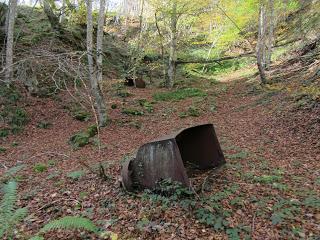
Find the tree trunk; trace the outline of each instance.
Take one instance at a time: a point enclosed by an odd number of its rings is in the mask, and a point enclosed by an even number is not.
[[[178,1],[174,0],[172,7],[171,20],[171,24],[170,29],[171,33],[170,40],[170,48],[169,59],[168,76],[168,80],[166,84],[167,88],[172,88],[174,84],[176,75],[176,68],[177,52],[176,54],[177,46],[177,19],[178,21],[177,14],[177,2]]]
[[[65,0],[62,0],[62,11],[60,16],[59,21],[60,24],[64,22],[66,9],[66,4]]]
[[[212,42],[212,43],[208,51],[206,59],[208,61],[210,57],[212,50],[215,46],[218,41],[219,40],[221,31],[220,32]],[[204,72],[206,67],[206,64],[204,64],[202,70],[202,72]]]
[[[164,38],[161,32],[158,22],[157,12],[155,12],[155,23],[157,30],[160,40],[160,51],[163,64],[163,76],[165,81],[166,77],[166,64],[165,57],[164,46],[163,41],[164,43]]]
[[[92,0],[87,0],[87,55],[88,59],[89,75],[90,83],[92,84],[94,76],[94,71],[93,52],[93,27],[92,8]]]
[[[12,81],[13,69],[12,65],[13,63],[13,54],[14,34],[14,30],[15,20],[17,5],[17,0],[10,0],[9,5],[9,11],[7,25],[7,30],[6,53],[6,61],[5,80],[9,85]]]
[[[274,27],[275,23],[274,14],[274,0],[269,0],[268,3],[268,8],[267,23],[268,27],[267,31],[266,48],[266,69],[270,69],[269,68],[271,64],[272,50],[272,48],[274,44]]]
[[[98,116],[99,126],[105,126],[107,120],[105,103],[100,89],[97,77],[95,73],[94,63],[93,58],[93,27],[92,6],[92,0],[87,0],[87,52],[88,60],[89,74],[89,78],[91,86],[92,95],[94,96],[95,100],[97,114]]]
[[[101,83],[102,81],[103,71],[102,67],[103,57],[102,52],[103,42],[104,30],[103,32],[105,17],[105,4],[106,4],[105,0],[100,0],[100,6],[98,19],[97,36],[97,75],[98,83]]]
[[[136,57],[140,55],[140,54],[138,53],[143,51],[142,42],[143,23],[143,18],[144,4],[144,0],[140,0],[140,4],[139,23],[139,33],[137,47],[134,51],[134,57],[135,57],[134,61],[133,72],[133,76],[134,86],[137,87],[137,68],[139,64],[140,58],[141,57]]]
[[[265,64],[265,52],[266,48],[265,39],[266,32],[265,28],[267,27],[265,26],[266,22],[265,11],[265,7],[262,3],[260,7],[259,20],[258,36],[257,49],[257,64],[261,80],[262,84],[264,84],[266,83]]]
[[[139,41],[141,40],[143,27],[143,18],[144,6],[144,2],[146,1],[142,0],[140,2],[140,7],[139,22]]]
[[[59,19],[54,13],[50,4],[48,0],[44,0],[43,3],[44,11],[47,16],[51,26],[53,30],[61,31],[61,27]]]

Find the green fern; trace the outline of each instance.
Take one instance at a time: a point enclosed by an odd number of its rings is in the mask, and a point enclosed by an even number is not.
[[[1,216],[8,216],[13,212],[14,206],[16,200],[17,192],[17,185],[15,181],[11,181],[4,185],[2,190],[4,195],[0,205],[0,210]]]
[[[71,216],[67,216],[56,220],[54,220],[45,225],[40,231],[40,233],[44,233],[52,230],[61,229],[83,229],[91,232],[95,232],[95,234],[98,230],[98,229],[94,223],[90,220],[86,218],[80,217]]]
[[[25,165],[21,164],[23,165],[18,165],[8,169],[0,178],[0,182],[4,183],[5,182],[6,182],[11,179],[15,177],[15,175],[25,167]]]
[[[9,239],[13,239],[15,226],[24,219],[27,215],[27,208],[20,208],[16,209],[15,203],[17,198],[17,183],[14,181],[10,181],[2,187],[3,197],[0,203],[0,239],[6,238]],[[31,238],[30,240],[41,240],[45,239],[40,234],[53,230],[60,229],[65,229],[69,230],[76,229],[83,229],[92,232],[97,233],[98,229],[96,225],[90,220],[86,218],[80,217],[71,216],[67,216],[62,218],[52,221],[47,224],[40,230],[39,234]]]
[[[24,219],[27,215],[27,210],[26,208],[22,208],[16,209],[15,204],[17,197],[17,184],[15,181],[11,181],[4,185],[2,189],[3,193],[3,197],[0,204],[0,238],[7,236],[8,240],[13,238],[13,229],[14,231],[16,225]]]

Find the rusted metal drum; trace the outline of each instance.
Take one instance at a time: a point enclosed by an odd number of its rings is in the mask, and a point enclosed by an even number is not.
[[[185,186],[189,186],[190,182],[186,170],[186,165],[190,163],[193,167],[204,170],[217,167],[225,163],[225,159],[215,132],[213,124],[203,124],[180,130],[177,132],[152,141],[141,146],[138,150],[135,157],[125,162],[122,168],[122,186],[129,191],[155,187],[157,182],[164,179],[169,179],[180,182]]]

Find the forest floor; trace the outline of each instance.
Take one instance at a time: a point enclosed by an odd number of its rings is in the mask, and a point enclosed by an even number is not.
[[[204,94],[175,101],[154,100],[153,93],[166,91],[158,88],[137,89],[126,87],[121,90],[131,94],[127,97],[118,96],[113,92],[108,95],[108,105],[116,104],[118,108],[108,110],[110,121],[107,127],[103,128],[100,135],[102,147],[100,153],[97,146],[97,139],[93,139],[92,143],[75,150],[67,141],[75,133],[86,128],[95,122],[81,122],[74,119],[61,101],[50,99],[30,98],[24,103],[31,120],[21,134],[7,137],[0,145],[7,150],[0,153],[1,172],[18,164],[24,164],[24,168],[16,174],[16,178],[19,182],[19,206],[27,206],[30,215],[17,230],[18,239],[25,239],[34,235],[47,221],[68,215],[81,215],[90,218],[104,231],[109,231],[117,234],[119,239],[227,239],[303,239],[317,239],[320,235],[320,201],[320,148],[319,105],[311,108],[305,108],[293,101],[289,93],[277,89],[267,88],[262,89],[254,76],[228,81],[224,75],[223,81],[187,78],[183,85],[201,90]],[[126,193],[119,185],[119,176],[122,162],[135,152],[139,146],[153,139],[179,129],[202,123],[213,123],[228,164],[215,171],[210,171],[197,176],[193,181],[196,194],[191,196],[161,196],[151,192],[132,194]],[[66,232],[48,232],[45,239],[98,239],[98,236],[82,232]],[[83,166],[80,162],[84,162],[93,167],[102,161],[105,166],[108,179],[102,180]],[[134,108],[140,114],[130,115],[122,113],[125,108]],[[37,127],[40,122],[50,122],[50,127],[46,129]],[[146,99],[149,104],[141,105],[141,99]]]

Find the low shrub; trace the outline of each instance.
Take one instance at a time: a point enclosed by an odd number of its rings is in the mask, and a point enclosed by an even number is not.
[[[182,89],[178,89],[174,91],[168,92],[155,93],[153,96],[153,98],[157,101],[177,101],[182,100],[187,98],[196,97],[203,97],[207,96],[207,94],[201,90],[196,88],[184,88]]]

